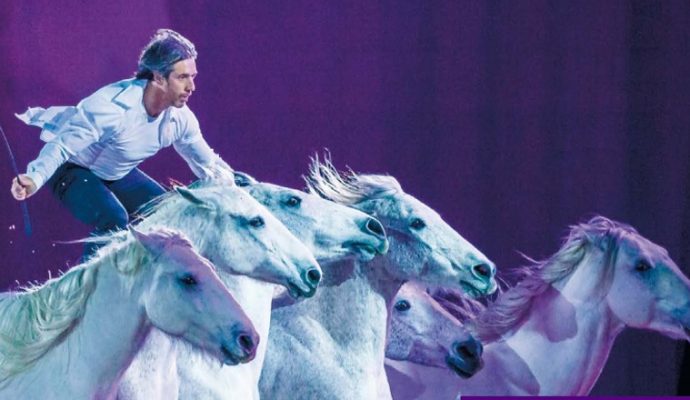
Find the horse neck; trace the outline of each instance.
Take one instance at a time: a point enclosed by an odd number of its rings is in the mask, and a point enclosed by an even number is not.
[[[385,380],[384,359],[389,305],[392,301],[393,286],[401,286],[401,281],[385,284],[386,280],[370,269],[384,267],[373,263],[366,264],[350,260],[323,266],[324,280],[313,297],[273,311],[274,324],[271,329],[271,346],[277,350],[269,353],[268,367],[262,374],[262,391],[268,381],[272,391],[276,387],[296,392],[296,397],[314,397],[314,391],[307,396],[303,389],[310,387],[304,380],[312,380],[316,382],[314,387],[329,388],[315,397],[332,398],[379,398],[390,398],[388,385]],[[293,354],[282,352],[283,348],[293,350],[301,349]],[[305,375],[305,366],[316,368]],[[333,382],[334,377],[339,383],[335,386],[327,382]],[[341,391],[337,397],[334,391]],[[283,357],[291,358],[287,362]],[[284,376],[278,379],[276,374]]]
[[[222,270],[218,270],[219,277],[251,321],[260,338],[254,358],[251,362],[239,365],[218,367],[217,363],[207,357],[199,357],[198,351],[188,346],[178,348],[177,359],[177,372],[180,379],[179,398],[207,398],[220,399],[229,397],[247,399],[257,398],[258,384],[266,353],[268,342],[268,333],[270,324],[272,296],[276,285],[241,275],[231,274]]]
[[[74,398],[80,397],[109,398],[117,392],[117,385],[122,376],[143,343],[151,328],[140,303],[136,283],[132,292],[128,294],[123,284],[123,276],[110,265],[99,268],[96,285],[86,304],[84,315],[66,339],[46,354],[39,362],[44,373],[64,375],[70,378],[64,381],[59,390],[65,394],[72,393]]]
[[[387,257],[381,256],[367,262],[348,260],[328,265],[325,275],[325,284],[319,287],[314,298],[295,305],[300,308],[300,313],[318,322],[340,346],[362,349],[380,359],[382,368],[385,349],[385,341],[390,307],[397,292],[404,282],[392,276],[387,272]],[[333,275],[340,275],[336,285],[330,277],[333,270]],[[346,278],[342,276],[342,271],[349,271]]]
[[[373,290],[385,300],[387,306],[387,310],[391,309],[394,298],[402,286],[406,281],[391,274],[389,270],[398,268],[388,257],[383,256],[375,258],[369,262],[360,264],[359,272],[364,276],[370,284]]]
[[[392,301],[402,285],[406,281],[396,277],[388,272],[390,267],[396,267],[390,264],[393,262],[386,256],[382,256],[378,256],[367,262],[349,259],[323,264],[324,276],[317,293],[329,293],[331,288],[340,286],[349,280],[356,279],[362,284],[366,285],[374,292],[383,298],[388,306],[392,306]]]
[[[548,287],[533,299],[531,306],[520,327],[508,336],[504,336],[505,342],[527,365],[538,382],[540,395],[587,395],[602,371],[615,339],[624,326],[609,310],[601,294],[596,293],[598,278],[604,276],[601,255],[586,255],[575,271],[567,278]],[[491,366],[487,365],[484,369],[494,371],[507,366]],[[496,346],[487,346],[487,352],[491,352]]]

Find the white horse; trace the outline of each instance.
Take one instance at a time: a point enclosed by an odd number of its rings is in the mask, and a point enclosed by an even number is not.
[[[454,399],[459,394],[513,396],[520,395],[583,396],[589,393],[601,373],[617,335],[626,327],[651,330],[673,338],[690,340],[690,281],[669,257],[667,251],[638,234],[632,227],[599,216],[585,223],[573,226],[568,237],[558,252],[545,261],[524,269],[524,278],[513,288],[502,294],[470,326],[485,341],[484,356],[485,368],[470,379],[463,380],[451,373],[418,366],[395,364],[397,378],[390,383],[401,387],[399,399]],[[405,390],[413,386],[420,390]]]
[[[272,184],[258,182],[247,174],[235,172],[235,183],[246,190],[275,216],[312,251],[321,265],[357,256],[362,259],[369,260],[376,254],[385,253],[388,245],[383,228],[377,220],[359,211],[323,199],[316,195]],[[179,363],[180,386],[179,397],[183,399],[258,399],[258,387],[267,341],[265,340],[260,344],[255,360],[238,368],[225,368],[219,369],[215,363],[191,362]],[[270,308],[271,303],[269,290],[267,286],[265,305]]]
[[[391,360],[406,361],[421,365],[452,370],[460,376],[467,378],[475,374],[482,366],[481,356],[482,352],[482,344],[473,337],[461,322],[435,301],[425,288],[413,282],[407,282],[395,296],[389,327],[389,332],[386,347],[386,364]],[[463,308],[468,308],[469,304],[463,304]],[[468,310],[467,315],[471,315],[472,310]]]
[[[10,399],[110,399],[115,397],[119,380],[148,335],[154,327],[176,338],[181,338],[220,363],[231,365],[252,360],[259,339],[250,321],[216,275],[213,266],[196,252],[189,241],[177,232],[162,229],[146,233],[133,232],[136,239],[120,234],[86,263],[76,266],[60,277],[18,293],[11,293],[0,300],[0,397]]]
[[[155,205],[150,207],[137,226],[163,225],[184,231],[201,253],[217,266],[220,278],[250,318],[260,336],[263,340],[267,336],[273,287],[270,283],[284,285],[293,297],[308,297],[313,295],[321,277],[320,268],[310,251],[293,235],[265,208],[244,191],[234,186],[209,183],[193,189],[177,188],[176,192],[165,195]],[[177,364],[196,362],[204,363],[206,358],[196,356],[192,350],[182,348],[172,352],[172,341],[164,334],[154,331],[126,374],[121,384],[119,396],[120,400],[147,399],[175,399],[178,394]],[[228,368],[213,362],[213,369]],[[259,342],[259,349],[266,344]]]
[[[482,368],[482,346],[471,334],[462,322],[474,317],[483,307],[481,303],[468,299],[456,290],[438,289],[430,291],[418,285],[406,282],[395,297],[390,322],[390,329],[386,346],[386,354],[385,367],[393,399],[415,399],[425,395],[429,398],[436,398],[435,388],[431,382],[427,383],[428,376],[442,375],[444,379],[455,381],[460,377],[469,378]]]
[[[388,247],[388,243],[383,226],[378,220],[358,210],[326,200],[315,194],[264,182],[259,182],[247,174],[235,171],[235,183],[244,189],[264,206],[310,249],[321,266],[333,262],[338,262],[356,255],[362,260],[368,261],[378,254],[386,254]]]
[[[269,399],[371,399],[390,396],[384,370],[384,354],[388,312],[394,295],[406,280],[422,280],[428,283],[462,288],[474,295],[492,292],[497,287],[493,277],[495,269],[489,260],[443,221],[438,214],[402,190],[395,178],[384,176],[351,174],[348,178],[342,178],[330,163],[322,164],[314,159],[309,180],[310,188],[324,197],[366,212],[382,222],[387,232],[390,245],[389,252],[368,262],[346,261],[330,267],[316,296],[291,306],[273,310],[268,349],[260,383],[261,397]]]

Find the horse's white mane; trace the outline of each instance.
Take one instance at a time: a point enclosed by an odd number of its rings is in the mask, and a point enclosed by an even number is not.
[[[363,175],[357,174],[351,170],[345,173],[339,173],[332,163],[329,155],[326,154],[322,163],[317,155],[311,158],[308,176],[304,177],[309,192],[317,194],[324,198],[340,204],[351,206],[366,200],[389,197],[399,193],[404,193],[398,181],[390,175]]]
[[[555,254],[543,261],[535,261],[530,265],[519,269],[519,274],[523,277],[516,286],[506,291],[483,312],[472,322],[470,327],[482,341],[490,342],[498,339],[505,333],[509,331],[521,321],[530,308],[534,297],[544,292],[551,284],[564,278],[573,273],[589,250],[596,246],[605,250],[606,269],[603,281],[599,282],[597,295],[603,295],[608,288],[613,274],[611,266],[615,261],[621,237],[625,234],[638,234],[636,230],[628,225],[613,221],[602,216],[595,216],[587,222],[571,226],[570,230],[561,247]]]
[[[86,302],[96,286],[97,275],[100,268],[111,266],[123,275],[131,277],[138,273],[143,265],[149,262],[150,254],[126,231],[122,231],[84,241],[104,242],[109,243],[93,257],[56,278],[50,279],[43,284],[24,287],[22,292],[12,293],[0,300],[0,378],[1,382],[28,368],[61,340],[65,338],[78,323],[84,313]],[[167,231],[171,242],[188,242],[186,238],[178,233]]]

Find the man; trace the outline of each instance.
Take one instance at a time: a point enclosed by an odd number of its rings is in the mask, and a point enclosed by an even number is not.
[[[199,178],[224,178],[232,182],[232,169],[211,149],[202,136],[197,119],[186,104],[195,89],[194,81],[197,74],[195,61],[197,54],[193,44],[181,35],[171,30],[160,29],[141,53],[135,78],[120,81],[102,88],[83,100],[75,107],[32,108],[18,117],[28,124],[43,128],[41,138],[47,142],[36,159],[28,164],[26,174],[21,174],[12,181],[11,193],[18,200],[25,200],[46,184],[62,204],[66,206],[76,218],[94,228],[94,235],[126,227],[130,216],[142,205],[165,191],[160,185],[137,168],[140,163],[171,143]],[[85,256],[96,248],[92,245],[87,245]]]

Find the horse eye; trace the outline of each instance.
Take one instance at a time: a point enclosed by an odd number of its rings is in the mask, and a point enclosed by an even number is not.
[[[234,180],[235,184],[239,187],[245,187],[249,186],[250,182],[249,181],[245,176],[238,174],[234,174]]]
[[[192,287],[197,285],[197,282],[193,275],[189,274],[185,274],[184,276],[178,278],[178,281],[184,286],[188,287]]]
[[[257,228],[261,227],[265,225],[264,219],[262,217],[258,216],[259,217],[255,217],[249,220],[249,225],[255,228]]]
[[[301,203],[302,200],[299,197],[295,196],[290,196],[285,202],[285,204],[289,207],[298,207]]]
[[[648,263],[645,261],[639,261],[635,266],[635,270],[638,272],[644,272],[649,270],[652,269],[652,266]]]
[[[409,302],[406,300],[399,300],[394,306],[396,310],[401,311],[401,312],[409,310],[411,306]]]
[[[427,226],[426,225],[424,221],[422,219],[418,218],[414,218],[410,224],[411,227],[416,230],[420,230]]]

